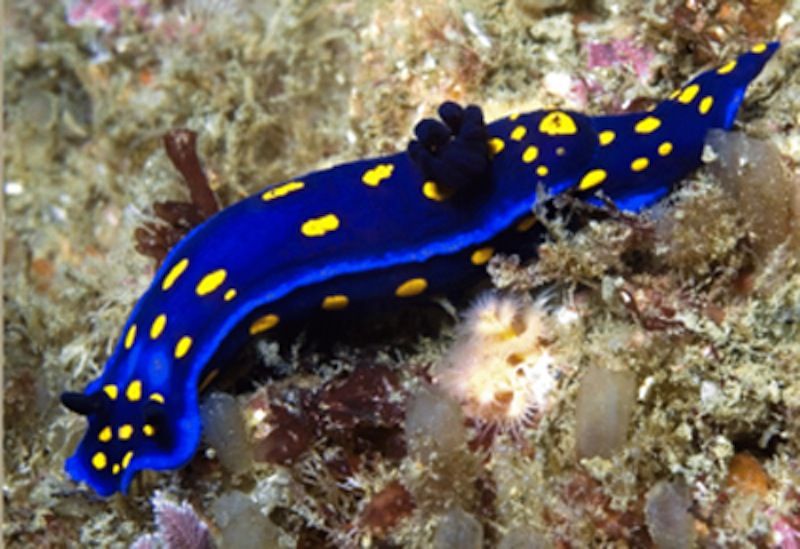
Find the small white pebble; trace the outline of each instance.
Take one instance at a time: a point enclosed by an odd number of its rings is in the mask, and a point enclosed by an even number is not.
[[[23,193],[24,189],[23,185],[19,182],[15,181],[9,181],[4,186],[4,194],[11,196],[17,196]]]
[[[103,218],[107,224],[115,227],[119,225],[120,221],[119,213],[117,210],[110,208],[106,208],[103,212]]]
[[[575,309],[568,307],[560,307],[555,314],[556,319],[560,324],[565,325],[570,324],[577,321],[580,317],[579,313]]]
[[[775,24],[776,30],[780,31],[796,22],[794,18],[790,13],[784,12],[778,18]],[[779,32],[775,34],[780,34]]]
[[[3,191],[9,196],[20,196],[25,189],[19,181],[10,181],[3,186]]]
[[[654,376],[651,375],[646,377],[642,383],[639,388],[638,395],[638,401],[644,401],[648,394],[650,389],[655,381]]]
[[[266,410],[262,409],[256,409],[253,413],[253,421],[257,423],[260,423],[264,421],[267,416],[267,414]]]
[[[475,15],[471,12],[466,12],[464,16],[464,21],[469,31],[476,36],[479,44],[483,47],[488,49],[493,45],[490,39],[480,27],[477,22]]]
[[[436,59],[430,52],[426,52],[422,67],[424,70],[431,71],[437,68],[437,63]]]
[[[543,80],[545,89],[550,93],[562,97],[567,96],[570,92],[572,85],[572,78],[570,74],[562,71],[554,71],[546,74]]]
[[[702,381],[700,389],[701,402],[707,406],[711,404],[716,400],[720,393],[720,388],[716,383],[709,381]]]
[[[719,157],[717,153],[711,145],[705,144],[702,151],[701,160],[702,162],[707,164],[715,162]]]
[[[64,222],[67,220],[67,214],[66,210],[60,207],[56,206],[51,206],[50,211],[52,215],[54,220]]]
[[[449,25],[445,25],[443,30],[444,36],[447,41],[457,43],[461,40],[462,36],[460,33],[456,31],[453,27]]]

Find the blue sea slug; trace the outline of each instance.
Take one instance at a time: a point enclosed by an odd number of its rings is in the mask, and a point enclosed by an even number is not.
[[[88,418],[88,430],[65,468],[74,480],[85,482],[103,496],[126,490],[136,472],[145,469],[176,469],[191,460],[202,434],[198,410],[198,391],[248,339],[315,315],[335,316],[367,306],[388,308],[423,297],[460,290],[485,274],[485,266],[495,253],[517,253],[532,243],[532,207],[544,196],[570,191],[591,201],[598,190],[624,210],[639,211],[669,192],[673,185],[700,165],[705,136],[713,128],[730,129],[749,83],[778,48],[778,43],[759,44],[736,59],[696,77],[649,112],[595,117],[561,109],[515,114],[485,125],[480,108],[446,103],[438,110],[442,121],[427,119],[420,122],[406,152],[352,162],[273,185],[209,218],[175,246],[130,315],[120,339],[102,374],[79,393],[63,393],[63,404]]]

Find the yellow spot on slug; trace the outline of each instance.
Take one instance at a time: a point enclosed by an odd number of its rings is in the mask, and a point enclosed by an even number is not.
[[[231,288],[226,291],[224,295],[224,299],[225,301],[229,301],[233,300],[236,296],[237,295],[237,291],[235,289]]]
[[[431,200],[439,202],[443,201],[452,196],[452,191],[443,188],[434,181],[427,181],[423,184],[422,191],[424,196]]]
[[[659,128],[662,122],[657,118],[653,116],[648,116],[636,123],[634,127],[634,131],[639,134],[649,134],[653,132]]]
[[[97,439],[101,442],[108,442],[112,439],[113,435],[112,430],[109,426],[105,426],[100,432]]]
[[[644,157],[640,157],[635,159],[635,160],[631,162],[631,169],[636,172],[640,172],[644,170],[649,166],[649,162],[648,158]]]
[[[122,468],[124,469],[128,467],[134,455],[134,451],[128,451],[124,456],[121,463]]]
[[[544,134],[552,136],[559,135],[573,135],[577,133],[577,126],[573,118],[568,114],[562,111],[553,111],[543,117],[539,125],[539,131]]]
[[[605,180],[607,176],[607,172],[602,169],[593,169],[586,173],[581,180],[579,184],[579,190],[586,190],[594,187],[600,184]]]
[[[206,275],[201,279],[196,288],[197,295],[202,297],[213,292],[223,284],[227,276],[227,273],[225,269],[218,269]]]
[[[539,154],[539,150],[536,146],[532,145],[526,148],[523,154],[522,159],[524,163],[531,163],[536,160]]]
[[[249,330],[250,335],[255,335],[262,332],[266,331],[276,326],[279,322],[279,317],[274,314],[268,314],[259,318],[252,323]]]
[[[549,173],[549,169],[546,165],[541,165],[536,168],[536,172],[540,177],[544,177],[548,175]]]
[[[489,262],[494,253],[494,248],[490,247],[485,247],[479,249],[472,253],[471,258],[471,262],[475,265],[483,265]]]
[[[282,185],[266,190],[261,197],[263,201],[268,201],[283,197],[300,190],[304,188],[304,183],[300,181],[292,181]]]
[[[523,219],[517,224],[516,229],[519,232],[525,232],[531,229],[536,223],[536,217],[532,215]]]
[[[710,96],[705,96],[700,102],[698,108],[699,112],[704,115],[708,113],[711,109],[713,105],[714,99]]]
[[[129,328],[126,334],[124,342],[124,346],[126,350],[131,349],[135,340],[136,335],[137,331],[137,327],[136,324],[132,324]]]
[[[658,148],[658,154],[661,156],[665,156],[669,155],[672,151],[673,150],[673,146],[671,142],[667,141],[661,143]]]
[[[163,332],[166,326],[167,318],[165,314],[159,314],[154,320],[151,326],[150,331],[150,337],[154,340],[158,338]]]
[[[320,237],[339,228],[340,223],[338,217],[333,214],[327,214],[316,218],[312,218],[302,224],[301,229],[302,234],[308,237]]]
[[[131,424],[124,424],[118,428],[118,438],[123,441],[130,439],[133,434],[134,430]]]
[[[145,424],[143,427],[143,433],[147,436],[149,437],[154,435],[155,433],[155,427],[149,424]]]
[[[428,285],[427,281],[423,278],[412,278],[403,283],[395,289],[395,295],[398,297],[412,297],[420,294],[426,290]]]
[[[527,133],[527,130],[524,125],[520,125],[515,127],[512,131],[509,138],[515,141],[520,141],[524,138]]]
[[[754,45],[751,49],[752,52],[758,54],[764,53],[767,49],[767,45],[764,42]]]
[[[149,400],[160,403],[160,404],[164,404],[165,400],[164,396],[159,393],[155,392],[156,393],[152,393],[149,397]]]
[[[179,340],[176,345],[174,351],[174,357],[177,359],[183,358],[188,353],[191,348],[193,341],[191,337],[187,336],[182,336]]]
[[[394,165],[390,164],[379,164],[373,168],[368,170],[363,174],[362,181],[366,186],[376,187],[384,180],[390,178],[394,169]]]
[[[510,115],[509,114],[508,118],[510,121],[514,121],[519,118],[520,114],[518,113],[514,113]]]
[[[668,99],[673,100],[677,98],[681,93],[682,90],[680,88],[675,90],[668,96]]]
[[[606,146],[612,143],[615,139],[616,135],[614,131],[610,130],[605,130],[600,132],[598,136],[600,145],[602,146]]]
[[[505,145],[503,140],[494,136],[493,138],[489,139],[488,144],[489,144],[490,152],[494,155],[498,154],[504,149]]]
[[[732,60],[719,68],[716,72],[721,75],[727,74],[733,71],[737,65],[737,61],[736,60]]]
[[[325,310],[339,310],[343,309],[347,307],[349,303],[349,298],[345,295],[339,294],[326,296],[322,303],[322,308]]]
[[[173,266],[163,280],[162,285],[162,290],[166,291],[172,287],[177,279],[180,277],[187,268],[189,264],[189,260],[186,258],[184,258]]]
[[[115,463],[112,467],[112,474],[117,475],[120,471],[120,465]]]
[[[142,394],[142,384],[140,380],[133,380],[128,386],[126,390],[126,397],[129,401],[133,402],[140,401]]]
[[[118,389],[116,385],[106,385],[104,386],[103,387],[103,392],[112,400],[116,400],[116,399],[118,395]]]
[[[107,458],[104,452],[98,452],[93,455],[91,461],[92,465],[95,469],[99,470],[103,470],[107,465]]]
[[[700,88],[698,84],[691,84],[681,91],[677,99],[679,103],[687,104],[691,103],[699,92]]]

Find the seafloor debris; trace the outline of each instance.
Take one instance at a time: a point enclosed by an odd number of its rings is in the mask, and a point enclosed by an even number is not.
[[[372,498],[366,506],[360,513],[358,517],[359,528],[366,530],[378,535],[386,534],[396,527],[400,522],[411,514],[415,507],[412,496],[404,486],[395,480],[389,484],[376,494]]]
[[[152,500],[157,529],[154,534],[143,534],[132,544],[131,549],[155,549],[160,547],[194,549],[211,549],[215,548],[208,526],[196,513],[190,504],[184,501],[179,506],[166,498],[163,493],[157,491]]]

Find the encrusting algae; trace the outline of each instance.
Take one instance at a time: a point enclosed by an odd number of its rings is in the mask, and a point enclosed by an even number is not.
[[[679,525],[682,539],[708,544],[794,546],[800,539],[800,470],[800,267],[798,257],[800,192],[799,7],[785,2],[584,2],[431,3],[378,0],[367,2],[183,2],[164,4],[83,0],[74,2],[10,2],[5,11],[5,338],[5,544],[10,547],[77,545],[124,546],[162,529],[166,514],[194,525],[197,544],[317,547],[356,546],[448,547],[457,542],[487,547],[598,545],[665,546],[664,525]],[[736,133],[715,136],[707,145],[706,165],[660,205],[639,216],[564,201],[558,210],[535,212],[550,231],[535,263],[495,256],[488,267],[495,293],[377,321],[329,344],[312,332],[275,347],[262,342],[236,358],[248,376],[224,386],[206,428],[213,438],[183,470],[137,478],[130,495],[101,500],[66,478],[63,465],[85,425],[58,405],[57,394],[96,376],[133,302],[153,277],[152,261],[135,253],[133,231],[154,218],[152,203],[183,198],[185,191],[162,146],[162,135],[181,126],[197,133],[199,155],[223,206],[289,175],[403,147],[413,124],[447,99],[483,105],[489,119],[514,111],[555,105],[594,113],[637,109],[668,93],[686,77],[767,38],[782,40],[782,49],[748,93]],[[595,428],[581,419],[584,376],[598,370],[626,379],[626,413],[606,419],[621,433],[616,445],[601,452],[581,450],[583,433]],[[225,426],[233,426],[236,444],[225,445]],[[251,456],[225,456],[234,447]]]

